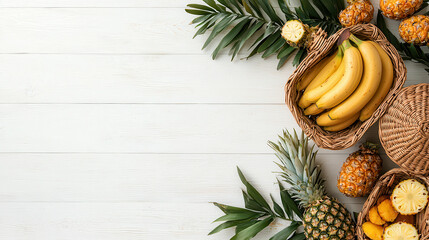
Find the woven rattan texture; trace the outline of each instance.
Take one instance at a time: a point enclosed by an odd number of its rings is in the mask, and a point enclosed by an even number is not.
[[[406,69],[402,59],[394,47],[387,40],[381,31],[375,26],[371,24],[362,24],[348,28],[356,36],[364,40],[372,40],[380,44],[390,57],[394,65],[395,73],[393,85],[390,91],[380,106],[374,113],[371,118],[362,123],[358,122],[346,129],[339,132],[329,132],[324,130],[315,123],[315,120],[304,115],[303,110],[296,104],[302,93],[297,91],[296,86],[305,72],[316,64],[327,55],[335,50],[337,46],[336,43],[340,35],[345,29],[345,27],[327,39],[325,34],[318,31],[318,35],[314,39],[308,55],[301,63],[290,77],[285,86],[285,101],[297,122],[303,130],[319,147],[327,149],[338,150],[347,148],[353,146],[364,134],[384,113],[392,103],[395,96],[402,87],[406,79]]]
[[[380,141],[387,154],[393,161],[406,170],[419,174],[425,174],[429,173],[429,84],[418,84],[403,89],[399,92],[397,97],[384,116],[380,119],[379,128]]]
[[[368,216],[369,211],[372,207],[376,205],[378,199],[381,195],[390,194],[396,184],[403,180],[412,178],[417,180],[423,183],[429,188],[429,179],[425,176],[417,174],[412,173],[400,168],[396,168],[391,170],[380,177],[373,190],[369,196],[364,204],[363,208],[359,215],[357,223],[357,236],[358,240],[371,240],[366,237],[363,231],[362,226],[363,222],[369,221]],[[429,240],[429,207],[426,207],[424,210],[416,215],[416,225],[420,235],[421,240]]]

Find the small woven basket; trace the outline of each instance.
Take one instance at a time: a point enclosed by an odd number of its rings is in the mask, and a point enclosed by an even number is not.
[[[381,196],[386,194],[390,194],[394,186],[402,180],[404,180],[412,178],[417,180],[429,187],[429,180],[426,176],[415,174],[399,168],[391,170],[383,175],[378,181],[375,186],[373,190],[367,199],[364,205],[362,210],[359,215],[357,222],[357,234],[358,240],[370,240],[364,233],[362,228],[362,224],[367,221],[369,221],[368,217],[368,213],[371,208],[377,204],[377,199]],[[420,235],[420,240],[429,240],[429,226],[428,222],[429,216],[429,209],[427,206],[426,209],[416,215],[416,226]]]
[[[290,77],[285,87],[285,101],[297,122],[302,129],[319,147],[334,150],[344,149],[353,146],[376,121],[380,118],[391,104],[395,96],[402,87],[406,79],[406,69],[402,59],[394,47],[388,41],[381,31],[375,26],[371,24],[362,24],[347,28],[355,35],[361,39],[376,41],[385,50],[390,57],[394,66],[395,73],[393,84],[390,91],[382,103],[369,119],[364,122],[358,122],[348,128],[338,132],[332,132],[326,131],[316,124],[315,120],[304,115],[303,110],[299,107],[297,103],[303,92],[298,92],[296,86],[303,76],[305,72],[316,64],[336,48],[336,44],[341,34],[346,29],[344,28],[328,38],[324,32],[320,30],[316,33],[317,35],[309,48],[309,54],[301,63]]]
[[[429,90],[429,84],[420,84],[404,88],[399,92],[396,99],[380,120],[379,127],[379,134],[381,143],[390,158],[401,167],[390,171],[385,174],[380,178],[364,205],[362,210],[359,215],[357,225],[358,240],[369,240],[362,231],[362,224],[368,220],[368,213],[371,207],[375,206],[378,198],[382,195],[391,193],[392,189],[399,181],[412,178],[418,180],[423,183],[429,188]],[[416,225],[421,236],[420,240],[429,240],[429,207],[416,215]]]

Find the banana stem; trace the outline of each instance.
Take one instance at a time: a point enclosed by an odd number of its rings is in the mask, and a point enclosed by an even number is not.
[[[343,56],[345,51],[343,46],[341,45],[339,46],[338,47],[339,52],[340,51]]]
[[[344,51],[351,47],[352,47],[352,46],[349,40],[344,40],[346,41],[343,41],[342,45],[340,46],[342,46]]]
[[[350,38],[352,42],[353,41],[356,45],[360,46],[359,45],[363,43],[363,41],[358,38],[352,34],[351,34],[349,38],[349,40]]]

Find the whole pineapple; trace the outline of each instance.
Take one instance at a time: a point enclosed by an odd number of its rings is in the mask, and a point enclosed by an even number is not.
[[[377,151],[378,146],[372,143],[366,142],[360,146],[360,150],[350,154],[341,169],[337,184],[339,191],[346,195],[350,197],[360,197],[368,195],[374,185],[380,174],[382,166],[382,160]]]
[[[300,139],[295,132],[293,136],[286,130],[280,138],[278,143],[269,142],[270,147],[276,151],[276,155],[282,163],[277,163],[283,172],[282,175],[286,183],[290,184],[289,194],[300,203],[298,204],[305,209],[303,216],[303,223],[306,239],[311,240],[343,240],[354,239],[355,233],[355,227],[350,214],[344,206],[335,199],[326,195],[324,185],[324,181],[321,176],[321,167],[315,163],[316,152],[313,151],[314,146],[308,149],[308,139],[302,134]]]
[[[410,43],[417,45],[424,45],[429,44],[429,16],[421,15],[416,15],[418,16],[413,16],[409,18],[402,21],[399,27],[399,33],[401,37],[405,42]]]
[[[347,1],[350,5],[348,7],[341,11],[339,15],[339,19],[341,23],[344,27],[349,27],[358,24],[364,23],[368,23],[373,19],[374,9],[374,8],[371,2],[367,0],[349,0]]]
[[[380,8],[384,16],[385,16],[392,19],[403,19],[414,14],[415,11],[419,9],[423,2],[423,0],[380,0]]]

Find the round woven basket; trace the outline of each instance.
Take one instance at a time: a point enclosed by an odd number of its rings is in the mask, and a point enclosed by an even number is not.
[[[402,89],[399,93],[396,99],[381,119],[379,125],[379,134],[381,143],[389,157],[402,168],[418,174],[427,174],[429,171],[429,84],[418,84]]]
[[[324,130],[314,122],[316,121],[304,115],[303,111],[297,104],[302,92],[298,92],[296,86],[303,76],[305,72],[316,64],[335,49],[337,41],[345,28],[341,29],[336,33],[328,38],[326,38],[326,34],[319,30],[310,48],[307,56],[301,63],[290,77],[285,86],[285,101],[292,113],[298,124],[303,130],[319,147],[328,149],[337,150],[344,149],[353,146],[364,134],[384,113],[391,104],[395,96],[402,87],[406,79],[406,69],[402,59],[394,47],[388,41],[380,30],[375,26],[371,24],[362,24],[347,28],[355,35],[361,39],[374,41],[380,44],[390,57],[394,66],[395,72],[393,84],[390,91],[382,103],[369,119],[364,122],[357,122],[348,128],[338,132],[329,132]]]
[[[364,204],[363,208],[359,215],[357,222],[357,234],[358,240],[370,240],[364,233],[362,228],[362,224],[367,221],[369,221],[368,214],[370,209],[377,204],[377,200],[381,195],[390,194],[394,186],[402,180],[404,180],[412,178],[417,180],[429,187],[429,180],[426,176],[413,173],[400,168],[396,168],[391,170],[380,177],[373,190],[369,196]],[[420,236],[420,240],[429,240],[429,206],[425,209],[416,215],[416,226],[419,232]]]

